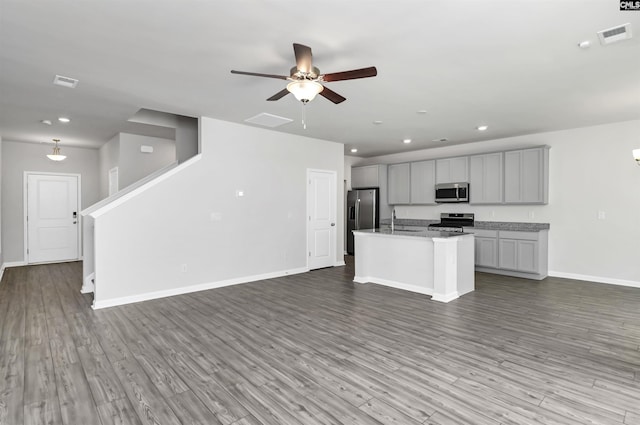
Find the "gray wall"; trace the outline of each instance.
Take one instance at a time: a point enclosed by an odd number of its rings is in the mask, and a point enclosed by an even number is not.
[[[19,263],[25,261],[24,254],[24,202],[23,198],[24,176],[24,171],[58,173],[72,173],[81,175],[81,208],[86,208],[99,200],[99,185],[98,181],[99,155],[97,149],[78,148],[61,145],[62,154],[67,155],[67,159],[61,162],[52,162],[45,156],[52,151],[52,144],[36,144],[10,141],[4,140],[1,147],[1,164],[0,168],[2,176],[0,192],[2,196],[1,216],[2,222],[0,234],[2,242],[4,263]]]
[[[150,174],[157,170],[166,166],[176,161],[176,144],[173,140],[122,133],[120,133],[120,141],[119,145],[120,149],[118,166],[119,168],[119,189],[122,189]],[[154,150],[153,153],[142,153],[139,148],[143,145],[152,146]]]
[[[104,199],[109,195],[108,191],[109,185],[109,178],[108,173],[111,168],[118,166],[120,149],[120,133],[102,146],[99,150],[99,169],[100,199]]]
[[[244,281],[306,270],[307,261],[307,169],[335,170],[337,176],[336,211],[343,211],[344,146],[339,144],[201,117],[202,154],[199,160],[178,166],[173,173],[120,204],[96,213],[94,235],[96,284],[95,303],[101,307],[148,297],[180,293],[186,289],[232,281]],[[341,263],[343,256],[344,221],[342,214],[337,214],[335,263]],[[236,197],[237,189],[245,192],[245,197]]]
[[[99,155],[99,162],[100,200],[108,197],[108,171],[114,167],[118,167],[119,190],[124,188],[136,182],[150,174],[176,161],[176,142],[172,140],[124,133],[120,133],[100,148]],[[143,153],[139,150],[142,145],[153,146],[153,153]]]
[[[179,163],[181,163],[199,153],[198,121],[197,119],[183,116],[177,116],[176,137],[176,157]]]
[[[1,191],[2,185],[2,150],[2,138],[0,135],[0,223],[2,223],[2,213],[1,215],[2,207],[2,189]],[[3,266],[4,262],[3,257],[4,259],[3,252],[2,235],[1,226],[0,227],[0,268]]]

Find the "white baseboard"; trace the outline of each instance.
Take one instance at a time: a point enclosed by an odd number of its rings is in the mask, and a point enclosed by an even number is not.
[[[337,266],[345,266],[346,264],[344,260],[340,261],[335,262],[334,267]]]
[[[263,280],[308,272],[308,267],[300,268],[262,274],[231,279],[215,282],[206,283],[171,289],[146,293],[123,297],[104,300],[99,301],[94,298],[93,309],[99,309],[150,300],[212,289]]]
[[[2,267],[4,270],[4,268],[15,267],[25,266],[28,264],[24,261],[15,261],[13,262],[5,262]]]
[[[353,281],[357,283],[373,283],[391,287],[408,291],[418,293],[426,295],[433,295],[433,288],[427,288],[415,285],[407,284],[390,280],[370,277],[355,276]]]
[[[90,274],[84,278],[82,287],[80,292],[83,294],[92,293],[93,293],[95,288],[94,283],[95,273]]]
[[[640,282],[597,276],[586,275],[553,271],[549,271],[548,276],[563,278],[586,281],[593,282],[609,284],[632,287],[640,288]]]
[[[457,292],[458,291],[447,294],[435,294],[432,296],[432,300],[440,302],[447,303],[456,299],[459,298],[459,293]]]

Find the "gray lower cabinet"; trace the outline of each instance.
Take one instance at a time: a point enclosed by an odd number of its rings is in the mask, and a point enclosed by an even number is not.
[[[411,183],[410,178],[410,163],[402,163],[400,164],[393,164],[388,166],[388,203],[392,205],[399,204],[410,204],[410,187]]]
[[[475,234],[475,263],[477,271],[481,271],[540,280],[545,278],[548,273],[548,231],[544,230],[536,232],[502,231],[475,229],[468,228],[464,231]]]
[[[475,237],[475,244],[476,249],[475,256],[475,263],[477,266],[490,267],[494,268],[498,266],[498,242],[497,238]]]

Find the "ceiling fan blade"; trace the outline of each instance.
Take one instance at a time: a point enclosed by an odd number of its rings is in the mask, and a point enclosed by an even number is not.
[[[285,80],[289,77],[286,76],[277,75],[271,74],[258,73],[239,71],[235,70],[231,70],[231,73],[236,74],[246,75],[262,77],[273,78]]]
[[[295,43],[293,45],[296,62],[296,66],[298,70],[304,73],[309,73],[312,69],[312,52],[310,47]]]
[[[346,98],[324,86],[324,88],[319,94],[329,100],[335,104],[338,104],[346,100]]]
[[[377,69],[374,67],[365,68],[340,72],[335,73],[325,74],[321,76],[323,81],[328,82],[346,80],[357,79],[362,78],[373,77],[377,75]]]
[[[267,101],[275,101],[280,99],[290,93],[286,88],[284,89],[267,99]]]

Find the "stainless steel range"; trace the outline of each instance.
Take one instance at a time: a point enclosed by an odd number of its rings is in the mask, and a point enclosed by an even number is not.
[[[428,228],[431,230],[445,231],[456,232],[463,232],[463,227],[474,227],[474,213],[441,213],[441,222],[429,225]]]

